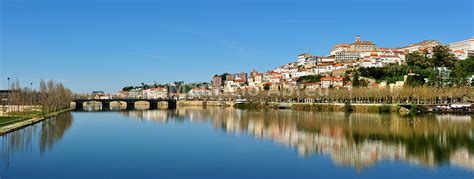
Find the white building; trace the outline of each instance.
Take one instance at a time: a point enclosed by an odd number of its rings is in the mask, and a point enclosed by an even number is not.
[[[227,80],[229,81],[225,81],[224,90],[225,93],[233,93],[240,89],[241,86],[239,82],[236,82],[232,80]]]
[[[448,44],[448,46],[458,59],[462,60],[466,59],[470,56],[474,56],[474,37],[471,37],[471,38],[464,40]]]
[[[210,92],[212,91],[207,88],[199,88],[195,87],[197,88],[193,88],[188,92],[188,96],[193,97],[202,97],[209,96],[213,93]]]
[[[408,53],[414,52],[417,51],[425,51],[429,53],[431,53],[433,47],[440,45],[441,45],[441,43],[437,41],[433,40],[427,40],[417,43],[413,43],[407,46],[401,47],[396,50],[399,50]]]
[[[402,60],[399,56],[395,55],[380,55],[379,58],[383,64],[387,64],[394,63],[400,65],[401,65]]]
[[[308,53],[304,53],[299,55],[298,54],[298,58],[297,61],[299,65],[303,65],[307,60],[307,59],[311,57],[312,55]]]
[[[168,97],[168,90],[165,88],[152,88],[144,90],[143,91],[143,98],[148,99],[164,99]]]
[[[336,59],[336,56],[334,55],[329,55],[331,56],[321,57],[320,60],[322,63],[335,63]]]
[[[361,55],[359,54],[362,52],[352,51],[340,51],[342,52],[337,52],[335,55],[335,59],[337,62],[350,61],[359,59]]]
[[[133,88],[135,89],[131,89],[128,93],[128,98],[134,98],[139,99],[143,98],[143,90],[140,88]]]
[[[320,83],[322,88],[329,88],[330,86],[337,87],[343,87],[344,85],[344,78],[340,77],[322,77]]]
[[[318,66],[317,67],[313,69],[315,75],[316,74],[321,74],[328,73],[334,70],[334,69],[333,65],[329,64],[318,64]]]
[[[375,58],[364,58],[366,59],[362,59],[359,64],[360,67],[367,67],[365,68],[372,67],[382,67],[383,65],[379,59]]]

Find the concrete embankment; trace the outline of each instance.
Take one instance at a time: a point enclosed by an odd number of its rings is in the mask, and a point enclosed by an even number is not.
[[[31,118],[32,119],[28,119],[15,123],[11,124],[6,126],[0,127],[0,135],[4,135],[8,133],[34,124],[40,122],[44,120],[58,115],[62,113],[67,112],[72,110],[72,108],[67,108],[69,109],[65,109],[49,113],[45,115]]]
[[[228,101],[177,101],[177,105],[178,107],[181,106],[218,106],[227,107],[234,106],[234,102]]]

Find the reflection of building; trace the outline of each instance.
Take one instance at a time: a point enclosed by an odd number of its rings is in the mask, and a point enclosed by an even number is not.
[[[450,160],[451,164],[462,167],[467,169],[474,170],[474,155],[471,153],[468,152],[470,151],[466,148],[463,148],[456,150],[452,156],[451,154]]]
[[[435,116],[418,117],[416,128],[407,120],[396,115],[392,116],[383,116],[375,114],[352,114],[348,117],[343,113],[316,113],[289,111],[248,112],[231,108],[182,108],[175,111],[162,111],[158,112],[148,111],[126,111],[127,115],[142,119],[150,119],[156,121],[164,121],[188,119],[192,122],[204,122],[210,119],[214,127],[223,129],[229,133],[246,133],[258,138],[267,139],[278,142],[284,146],[295,148],[301,156],[307,156],[315,154],[330,156],[336,164],[353,166],[358,170],[375,165],[379,160],[403,160],[412,163],[432,167],[448,161],[453,164],[474,171],[474,155],[466,144],[474,141],[468,136],[474,127],[474,123],[467,119],[454,123],[448,120],[434,120]],[[419,143],[416,147],[412,146],[415,143]],[[425,151],[421,154],[417,151]],[[424,155],[426,151],[429,155]],[[465,142],[461,140],[470,140]],[[442,133],[443,137],[439,138]]]

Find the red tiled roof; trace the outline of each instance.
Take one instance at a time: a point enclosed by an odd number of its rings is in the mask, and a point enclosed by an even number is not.
[[[204,87],[200,88],[199,87],[195,87],[191,89],[194,90],[209,90],[209,89]]]
[[[397,57],[399,56],[393,55],[382,55],[379,57]]]
[[[342,47],[350,47],[350,44],[346,44],[345,43],[341,44],[337,44],[333,46],[333,48]]]
[[[319,80],[322,81],[332,81],[333,79],[333,77],[323,77]]]
[[[164,88],[150,88],[151,91],[159,91],[164,90]]]

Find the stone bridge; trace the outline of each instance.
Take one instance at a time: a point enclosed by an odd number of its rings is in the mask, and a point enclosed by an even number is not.
[[[82,110],[83,108],[83,103],[88,102],[100,102],[102,105],[102,109],[106,110],[111,108],[110,107],[110,103],[113,102],[125,102],[126,104],[127,109],[134,109],[135,107],[135,103],[138,102],[144,101],[149,103],[149,109],[157,109],[158,107],[158,103],[161,102],[167,102],[168,104],[168,109],[172,109],[176,108],[176,100],[170,99],[143,99],[123,98],[116,98],[114,99],[76,99],[72,101],[77,105],[75,105],[76,110]]]

